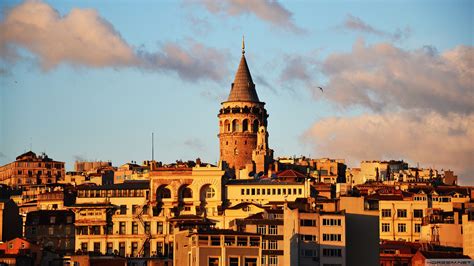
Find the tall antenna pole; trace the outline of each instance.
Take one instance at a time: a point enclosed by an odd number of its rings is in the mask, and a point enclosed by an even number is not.
[[[152,131],[152,161],[154,161],[154,134]]]

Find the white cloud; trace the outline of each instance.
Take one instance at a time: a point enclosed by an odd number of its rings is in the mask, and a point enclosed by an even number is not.
[[[252,14],[264,21],[270,23],[275,26],[282,27],[288,30],[299,33],[304,31],[295,24],[292,19],[292,13],[285,8],[276,0],[256,0],[252,1],[242,0],[229,0],[225,1],[215,0],[202,0],[199,2],[204,5],[209,12],[217,14],[222,13],[231,16],[240,16],[246,14]]]
[[[43,68],[48,69],[54,67],[62,62],[66,62],[94,67],[100,67],[112,65],[116,66],[132,64],[135,59],[133,51],[111,24],[101,18],[95,10],[87,9],[73,9],[70,13],[63,17],[49,5],[38,1],[26,1],[11,10],[0,24],[0,53],[4,56],[17,57],[15,46],[26,48],[37,55]]]
[[[228,70],[223,63],[227,61],[228,57],[226,53],[222,52],[215,48],[205,46],[201,43],[190,41],[187,49],[176,43],[167,43],[162,46],[160,51],[152,53],[144,51],[138,51],[138,56],[140,59],[140,65],[143,69],[161,71],[169,71],[176,72],[183,80],[194,81],[206,78],[219,82],[228,76]]]
[[[466,114],[474,112],[474,93],[472,85],[474,71],[473,65],[474,47],[459,46],[442,54],[433,53],[432,49],[421,49],[410,51],[403,50],[387,43],[382,43],[369,46],[360,40],[355,43],[351,52],[330,55],[322,62],[322,72],[329,80],[327,87],[327,98],[343,106],[363,105],[377,111],[395,109],[421,109],[443,113],[453,112]]]
[[[433,112],[411,112],[407,111],[383,114],[366,114],[354,117],[333,117],[323,119],[315,123],[302,135],[302,142],[312,145],[313,151],[320,156],[329,156],[335,158],[346,158],[353,165],[357,165],[361,160],[384,159],[405,159],[413,163],[419,163],[425,166],[433,166],[439,169],[451,169],[465,177],[469,177],[474,170],[474,114],[467,115],[455,114],[443,115]]]
[[[44,70],[49,70],[63,63],[89,67],[136,67],[142,69],[155,71],[174,72],[184,80],[189,81],[208,79],[216,81],[220,81],[227,76],[227,68],[221,63],[226,61],[226,54],[215,48],[209,47],[194,41],[188,41],[185,46],[175,43],[167,43],[160,47],[158,51],[150,52],[142,50],[137,51],[126,42],[108,21],[101,17],[94,9],[72,9],[70,13],[62,16],[57,11],[47,4],[40,1],[27,1],[10,10],[0,24],[0,58],[11,63],[21,59],[18,52],[20,48],[27,49],[36,56]]]

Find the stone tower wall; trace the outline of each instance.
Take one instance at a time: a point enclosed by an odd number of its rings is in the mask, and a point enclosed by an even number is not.
[[[268,116],[264,107],[264,103],[227,102],[222,104],[222,107],[218,116],[219,118],[219,135],[218,135],[220,143],[220,159],[227,162],[230,167],[238,170],[244,168],[246,164],[252,163],[252,151],[257,147],[257,133],[259,126],[267,124],[267,118]]]

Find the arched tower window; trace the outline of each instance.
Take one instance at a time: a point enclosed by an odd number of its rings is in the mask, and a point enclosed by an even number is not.
[[[259,126],[259,122],[258,120],[254,120],[253,125],[252,132],[257,133],[258,131]]]
[[[232,122],[232,131],[234,132],[238,132],[240,131],[240,127],[239,122],[237,119],[234,119]]]
[[[230,124],[229,120],[225,120],[224,125],[224,132],[229,132],[231,131]]]
[[[245,132],[249,131],[249,127],[248,123],[249,125],[249,121],[248,119],[244,119],[242,124],[242,128],[243,132]]]

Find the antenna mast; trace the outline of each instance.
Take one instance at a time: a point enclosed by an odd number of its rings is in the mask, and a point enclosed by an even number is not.
[[[151,148],[152,154],[152,161],[154,161],[154,134],[152,131],[152,148],[151,146],[152,150]]]

